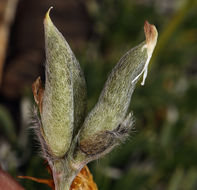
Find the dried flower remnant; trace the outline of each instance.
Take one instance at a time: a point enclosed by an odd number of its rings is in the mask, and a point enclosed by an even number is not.
[[[146,38],[146,43],[144,47],[145,48],[147,48],[147,51],[148,57],[146,61],[146,63],[143,70],[141,72],[133,81],[134,83],[143,73],[143,82],[142,80],[141,85],[144,85],[145,84],[145,80],[147,76],[148,69],[148,65],[152,56],[153,51],[156,45],[157,41],[158,34],[155,26],[154,25],[150,25],[147,20],[146,22],[145,20],[144,29],[144,30]]]

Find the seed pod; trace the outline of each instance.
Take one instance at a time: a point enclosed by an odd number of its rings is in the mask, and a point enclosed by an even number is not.
[[[74,125],[77,130],[83,121],[85,111],[86,89],[84,77],[79,65],[72,51],[62,35],[57,29],[52,22],[49,16],[50,9],[46,15],[44,22],[45,36],[46,60],[46,67],[45,71],[46,77],[45,88],[43,97],[41,118],[44,132],[44,137],[49,148],[53,155],[60,157],[64,156],[69,149],[73,133]],[[75,123],[73,122],[75,117]]]
[[[148,64],[152,55],[157,39],[157,31],[154,25],[150,25],[146,20],[144,27],[146,41],[134,48],[129,51],[122,57],[109,76],[102,92],[99,98],[98,102],[92,110],[88,115],[84,122],[81,132],[79,136],[79,143],[80,149],[84,152],[89,155],[93,155],[98,154],[106,150],[107,148],[113,146],[109,143],[116,143],[111,140],[116,138],[115,135],[110,135],[112,131],[117,131],[119,126],[124,122],[125,118],[130,102],[131,96],[135,88],[135,85],[141,75],[144,73],[143,78],[142,85],[144,84],[147,74]]]

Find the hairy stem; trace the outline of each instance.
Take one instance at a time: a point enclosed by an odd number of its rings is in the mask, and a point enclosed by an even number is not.
[[[52,170],[55,187],[55,190],[69,190],[73,180],[79,171],[80,170],[78,170],[71,168],[71,166],[69,162],[64,159],[57,159],[59,160],[51,161],[49,163]]]

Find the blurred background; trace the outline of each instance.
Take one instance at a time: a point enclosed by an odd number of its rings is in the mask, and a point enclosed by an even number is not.
[[[143,25],[145,20],[156,25],[159,35],[158,42],[149,67],[149,71],[145,86],[138,84],[131,101],[130,110],[133,110],[135,118],[135,129],[130,138],[122,145],[117,148],[104,158],[89,164],[90,169],[98,186],[99,190],[133,190],[197,190],[197,184],[197,0],[69,0],[42,0],[38,1],[30,0],[0,0],[0,128],[0,167],[14,178],[27,190],[34,190],[39,189],[46,190],[50,188],[45,185],[27,180],[16,179],[18,175],[32,176],[39,178],[49,178],[44,161],[39,155],[39,146],[29,125],[33,100],[31,85],[39,75],[44,79],[44,63],[45,59],[44,50],[43,18],[49,7],[54,6],[51,15],[52,20],[68,41],[84,71],[86,79],[88,92],[88,111],[94,106],[110,71],[126,51],[144,41]]]

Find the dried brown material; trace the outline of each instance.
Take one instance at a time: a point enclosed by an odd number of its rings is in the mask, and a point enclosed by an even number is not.
[[[146,21],[145,20],[144,29],[144,30],[146,38],[147,50],[152,53],[152,52],[155,47],[157,40],[157,38],[158,34],[155,26],[148,23],[150,22]]]
[[[44,90],[42,86],[42,83],[40,77],[38,77],[34,83],[32,85],[32,90],[34,97],[34,99],[39,108],[40,114],[42,111],[42,106],[43,96]]]
[[[158,33],[156,27],[153,25],[149,24],[148,20],[147,22],[146,20],[144,26],[144,31],[146,39],[146,43],[143,47],[143,49],[146,48],[147,50],[148,57],[145,64],[144,69],[142,71],[133,81],[134,83],[143,73],[143,82],[142,80],[141,85],[144,85],[145,84],[145,80],[147,76],[148,70],[148,65],[150,61],[152,54],[157,42]]]
[[[70,188],[70,190],[98,190],[97,185],[94,183],[93,178],[87,166],[85,166],[75,178]]]

